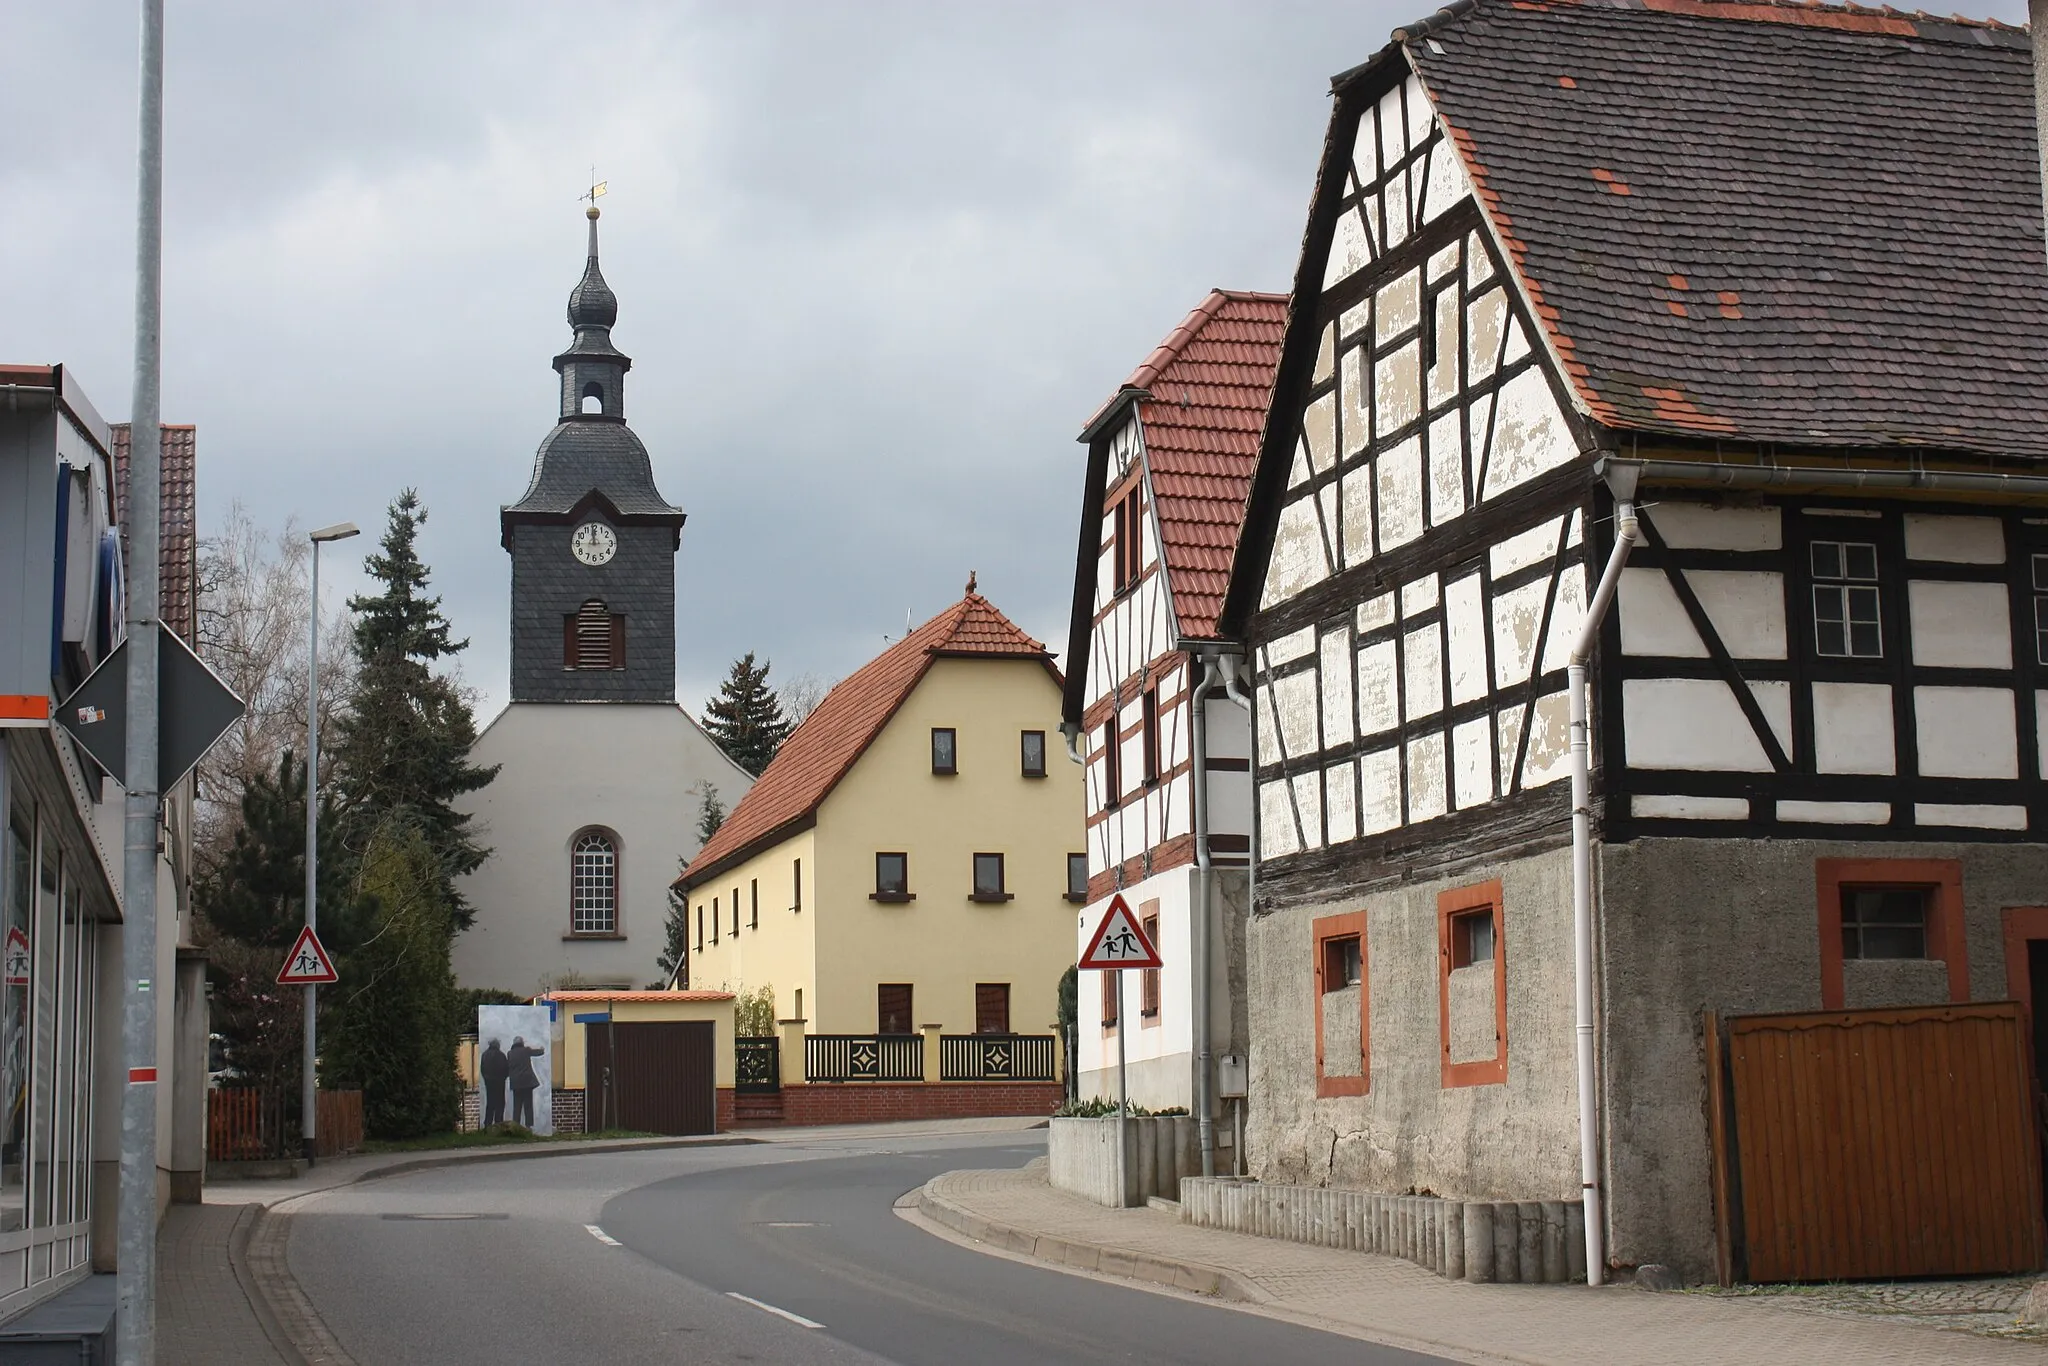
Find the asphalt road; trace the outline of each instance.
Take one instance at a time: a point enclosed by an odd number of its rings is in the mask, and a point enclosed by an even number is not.
[[[1178,1296],[1153,1293],[977,1253],[927,1233],[893,1213],[895,1199],[946,1169],[1019,1165],[1042,1152],[1042,1132],[781,1142],[754,1146],[588,1155],[444,1168],[328,1192],[295,1207],[289,1241],[290,1266],[328,1326],[361,1365],[650,1362],[899,1363],[903,1366],[1140,1362],[1272,1366],[1291,1362],[1414,1366],[1434,1360]]]

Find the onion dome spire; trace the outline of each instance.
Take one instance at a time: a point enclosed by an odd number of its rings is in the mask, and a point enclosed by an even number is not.
[[[597,223],[601,212],[593,203],[586,212],[589,223],[588,255],[585,272],[569,296],[566,319],[573,328],[600,327],[608,329],[615,324],[617,315],[617,298],[600,273]]]

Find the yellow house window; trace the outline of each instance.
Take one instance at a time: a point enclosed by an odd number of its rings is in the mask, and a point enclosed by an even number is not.
[[[973,888],[971,899],[977,901],[1006,901],[1014,898],[1005,889],[1004,855],[1000,853],[975,853],[973,857]]]
[[[957,773],[957,731],[953,728],[932,728],[931,733],[931,750],[932,772],[937,775],[952,775]]]
[[[908,888],[907,871],[907,854],[900,852],[877,852],[876,857],[876,888],[871,898],[880,901],[905,902],[915,898]]]

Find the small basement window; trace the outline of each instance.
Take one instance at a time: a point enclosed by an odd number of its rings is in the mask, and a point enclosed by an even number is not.
[[[1323,989],[1325,993],[1361,985],[1363,980],[1363,960],[1360,936],[1352,935],[1323,940],[1325,958],[1323,980]]]
[[[1454,914],[1450,921],[1451,965],[1453,969],[1492,963],[1494,959],[1496,937],[1493,911],[1490,907]]]
[[[1928,952],[1931,888],[1844,888],[1842,894],[1842,946],[1844,960],[1899,959],[1926,959]]]

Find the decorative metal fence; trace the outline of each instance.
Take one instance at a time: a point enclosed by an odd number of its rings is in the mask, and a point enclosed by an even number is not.
[[[940,1080],[949,1082],[972,1081],[1017,1081],[1048,1082],[1057,1080],[1057,1039],[1054,1035],[974,1034],[940,1036]]]
[[[743,1094],[765,1094],[779,1092],[780,1086],[779,1038],[772,1036],[762,1037],[740,1037],[735,1040],[736,1060],[736,1092]]]
[[[923,1038],[917,1034],[893,1035],[813,1035],[805,1038],[805,1077],[807,1082],[920,1082],[924,1080]]]

